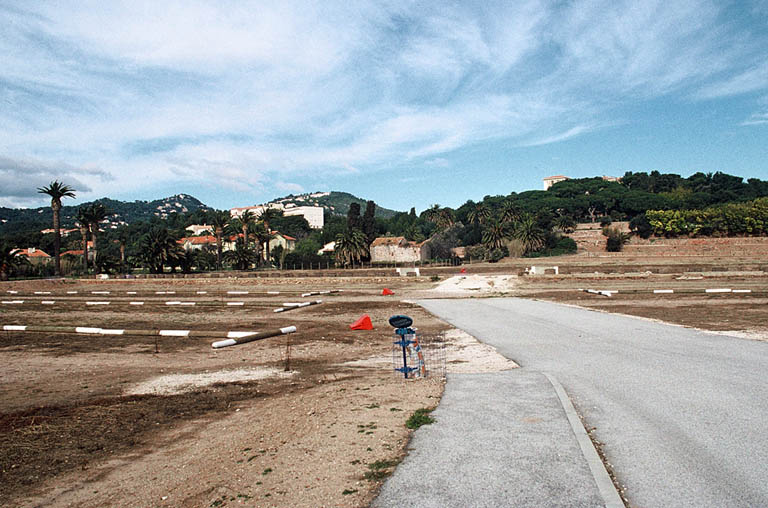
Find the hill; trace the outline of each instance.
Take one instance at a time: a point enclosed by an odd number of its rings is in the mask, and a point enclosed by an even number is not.
[[[329,191],[331,192],[322,192],[308,193],[297,195],[291,195],[268,202],[285,205],[292,204],[296,206],[318,206],[322,207],[331,213],[339,215],[346,215],[352,203],[358,203],[361,207],[361,213],[365,210],[366,200],[360,198],[345,192]],[[377,205],[376,210],[376,217],[385,218],[390,218],[397,214],[397,211],[381,207]]]
[[[172,214],[190,212],[200,209],[207,210],[207,206],[193,196],[182,194],[151,201],[139,201],[127,202],[104,198],[74,206],[63,206],[61,213],[61,228],[73,228],[75,223],[74,217],[80,207],[99,202],[105,205],[112,213],[109,217],[110,225],[128,224],[141,220],[147,220],[153,217],[167,218]],[[20,209],[0,207],[0,235],[26,231],[46,229],[51,227],[52,219],[52,211],[50,206],[31,209]]]

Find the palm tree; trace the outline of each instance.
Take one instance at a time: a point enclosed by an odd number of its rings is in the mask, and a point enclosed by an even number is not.
[[[509,236],[505,224],[498,221],[493,221],[483,230],[482,237],[483,244],[490,250],[501,249],[504,245],[504,241]]]
[[[437,220],[437,225],[439,229],[444,229],[454,225],[455,221],[453,210],[447,207],[440,210]]]
[[[259,265],[264,259],[264,254],[263,250],[262,245],[268,245],[268,242],[271,240],[272,236],[261,222],[257,222],[251,229],[253,235],[255,239],[255,250],[257,254]]]
[[[131,235],[127,227],[123,227],[118,230],[117,241],[119,245],[120,258],[121,268],[124,273],[127,273],[126,258],[126,248],[127,244],[130,239]]]
[[[506,200],[501,204],[500,217],[500,221],[503,223],[513,223],[519,220],[521,216],[521,211],[518,205],[510,200]]]
[[[336,238],[335,253],[337,261],[344,265],[352,264],[356,261],[359,262],[364,257],[368,256],[369,253],[366,235],[359,230],[353,229],[338,234]]]
[[[469,212],[467,216],[470,223],[477,224],[484,224],[491,216],[490,211],[486,205],[482,203],[477,203]]]
[[[429,222],[437,223],[441,212],[441,208],[439,204],[435,203],[429,209],[425,210],[422,214],[425,220]]]
[[[28,263],[27,256],[22,254],[15,254],[16,249],[15,249],[5,244],[0,244],[0,281],[7,281],[9,277],[13,272],[15,270]]]
[[[524,214],[516,224],[513,233],[513,237],[520,241],[523,245],[526,253],[533,251],[541,247],[544,242],[544,233],[540,228],[537,223],[534,216],[530,214]]]
[[[564,215],[560,214],[555,220],[555,225],[557,229],[564,233],[568,234],[573,232],[576,225],[576,221],[569,215]]]
[[[82,261],[84,273],[88,274],[88,231],[90,230],[89,215],[86,207],[80,206],[75,217],[78,224],[82,238],[83,250],[83,256]]]
[[[255,223],[256,217],[254,213],[249,210],[245,210],[240,216],[239,218],[241,225],[243,237],[247,247],[249,240],[249,229],[251,225]]]
[[[282,216],[282,212],[272,208],[265,208],[258,219],[263,223],[267,233],[272,234],[272,231],[270,226],[270,222]],[[268,264],[270,259],[270,251],[269,240],[266,243],[266,259]]]
[[[163,226],[155,226],[139,239],[140,257],[145,266],[149,267],[151,273],[162,273],[164,265],[168,262],[177,261],[182,257],[184,252],[174,236],[170,234],[167,228]]]
[[[238,240],[236,244],[236,248],[225,253],[224,256],[227,261],[232,264],[235,269],[240,270],[247,270],[250,268],[256,257],[256,253],[253,249],[249,248],[244,240]]]
[[[214,230],[214,234],[216,238],[217,250],[217,268],[221,270],[222,262],[222,238],[223,232],[231,219],[230,212],[225,210],[212,210],[209,216],[209,220]]]
[[[51,198],[51,206],[53,213],[54,245],[54,251],[55,273],[57,276],[61,274],[60,259],[60,211],[62,207],[61,200],[64,197],[75,198],[75,191],[76,190],[63,183],[55,180],[47,186],[38,188],[38,193],[48,194]]]
[[[91,236],[93,244],[93,263],[94,273],[98,273],[97,260],[98,247],[97,242],[99,230],[99,223],[105,219],[109,213],[106,207],[102,203],[96,202],[86,208],[86,214],[87,220],[90,226]]]

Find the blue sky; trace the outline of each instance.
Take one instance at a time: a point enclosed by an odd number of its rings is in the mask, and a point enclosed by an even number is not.
[[[683,174],[722,171],[746,177],[768,178],[768,1],[576,1],[390,2],[194,1],[0,1],[0,206],[40,206],[47,202],[35,189],[57,178],[79,189],[76,203],[104,196],[124,200],[153,199],[186,192],[219,209],[259,203],[290,193],[332,190],[348,191],[389,208],[422,210],[434,203],[456,207],[469,199],[542,187],[541,178],[558,173],[578,177],[656,170]]]

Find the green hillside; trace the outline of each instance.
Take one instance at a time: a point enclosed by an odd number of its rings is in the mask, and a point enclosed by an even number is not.
[[[331,213],[339,215],[346,215],[349,209],[350,204],[357,203],[361,206],[361,210],[365,210],[366,200],[360,198],[345,192],[329,191],[331,192],[322,192],[308,193],[297,195],[291,195],[271,201],[270,203],[279,203],[284,205],[291,204],[298,206],[321,206]],[[385,218],[390,218],[399,212],[376,205],[376,217]]]
[[[130,224],[140,220],[147,220],[153,217],[166,218],[172,214],[189,212],[209,208],[193,196],[182,194],[156,200],[125,202],[107,198],[103,198],[93,201],[103,203],[113,214],[108,217],[112,225]],[[32,231],[50,228],[52,223],[52,211],[50,206],[31,209],[20,209],[0,207],[0,235],[26,231]],[[63,206],[61,212],[61,228],[74,228],[74,217],[80,207],[94,202],[85,203],[74,206],[66,206],[67,200],[63,200]]]

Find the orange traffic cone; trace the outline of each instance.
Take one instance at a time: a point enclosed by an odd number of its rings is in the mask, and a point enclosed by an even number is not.
[[[361,317],[354,323],[349,327],[353,330],[372,330],[373,326],[369,315],[366,314]]]

